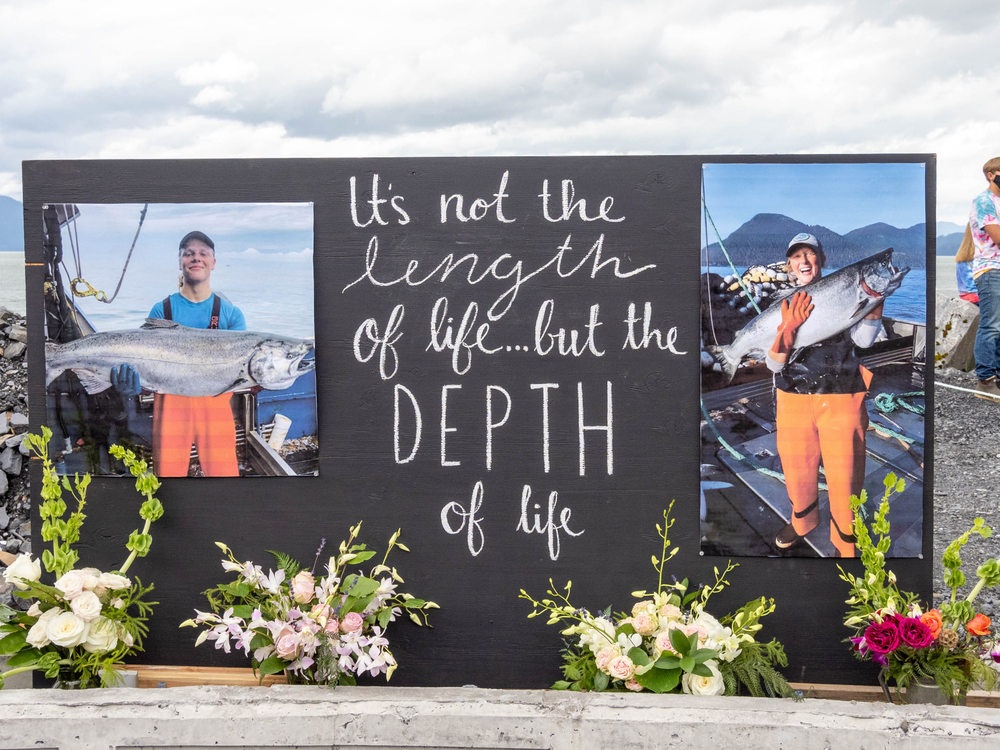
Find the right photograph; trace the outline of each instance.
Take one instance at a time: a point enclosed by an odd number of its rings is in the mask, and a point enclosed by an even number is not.
[[[885,477],[891,473],[905,481],[905,491],[893,496],[890,515],[892,545],[888,557],[919,557],[923,539],[927,256],[927,206],[924,163],[888,162],[884,163],[766,163],[704,164],[702,171],[701,312],[701,550],[706,555],[743,556],[855,557],[850,496],[868,494],[861,512],[871,517],[883,496]]]

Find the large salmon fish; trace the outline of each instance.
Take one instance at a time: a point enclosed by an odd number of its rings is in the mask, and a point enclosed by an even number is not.
[[[808,318],[798,330],[795,340],[796,348],[808,346],[824,340],[853,326],[878,304],[898,289],[910,267],[898,269],[892,265],[893,248],[890,248],[844,267],[809,284],[787,292],[804,291],[810,295],[814,307]],[[768,309],[753,318],[736,334],[732,343],[727,346],[708,346],[708,351],[721,366],[728,380],[732,380],[741,361],[746,357],[762,358],[774,342],[781,319],[781,305],[775,301]]]
[[[257,386],[271,390],[281,390],[289,387],[301,375],[313,369],[315,361],[304,359],[314,348],[312,342],[266,333],[246,331],[195,329],[162,319],[147,319],[144,325],[137,329],[95,333],[64,344],[45,343],[46,385],[67,370],[72,370],[91,395],[111,387],[110,374],[113,367],[127,362],[138,372],[142,387],[155,392],[192,396],[212,396],[243,387]]]

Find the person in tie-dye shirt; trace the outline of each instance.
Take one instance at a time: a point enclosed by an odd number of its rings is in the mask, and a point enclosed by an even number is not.
[[[994,157],[984,164],[983,171],[989,187],[974,199],[970,215],[970,227],[975,248],[975,255],[972,262],[973,277],[979,294],[980,320],[974,347],[978,395],[983,398],[1000,398],[997,376],[1000,372],[1000,217],[1000,157]]]

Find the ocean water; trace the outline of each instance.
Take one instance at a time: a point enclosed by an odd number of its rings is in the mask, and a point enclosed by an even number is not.
[[[20,314],[25,315],[25,290],[24,257],[22,252],[0,252],[0,305]]]

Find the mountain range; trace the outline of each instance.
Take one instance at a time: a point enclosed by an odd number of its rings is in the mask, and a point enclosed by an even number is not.
[[[842,266],[868,254],[890,247],[894,247],[898,255],[905,255],[905,264],[924,268],[925,225],[921,223],[905,229],[899,229],[883,223],[872,224],[841,235],[821,225],[810,226],[780,214],[758,214],[735,231],[723,243],[735,263],[745,266],[761,262],[774,262],[783,258],[790,238],[800,232],[809,232],[818,237],[823,245],[829,265]],[[21,202],[6,196],[0,196],[0,252],[23,251],[23,208]],[[965,229],[941,235],[936,239],[936,255],[955,255]],[[718,243],[713,243],[709,248],[712,265],[723,264],[725,260]],[[953,230],[960,225],[941,222],[938,229]]]
[[[800,232],[812,233],[821,243],[827,259],[826,266],[841,267],[890,247],[894,248],[897,265],[925,268],[926,225],[922,223],[903,229],[879,222],[841,234],[821,225],[809,225],[780,214],[761,213],[756,215],[733,232],[722,243],[732,262],[739,267],[777,262],[784,260],[789,240]],[[716,242],[708,246],[710,264],[715,265],[727,265],[722,247]]]

